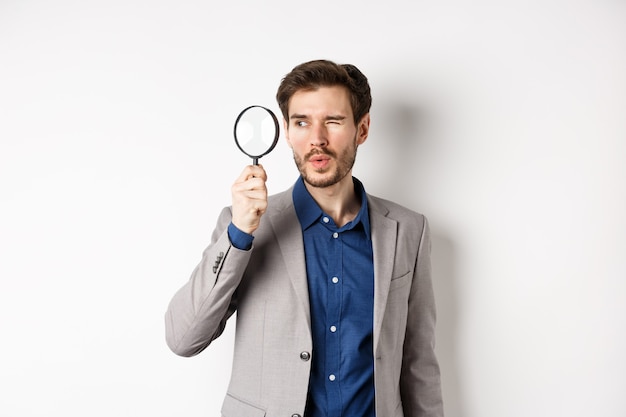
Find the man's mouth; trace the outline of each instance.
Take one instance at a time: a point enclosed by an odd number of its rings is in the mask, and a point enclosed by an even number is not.
[[[308,160],[309,162],[314,168],[318,169],[322,169],[326,167],[329,163],[331,159],[331,157],[327,155],[323,154],[316,154],[311,156]]]

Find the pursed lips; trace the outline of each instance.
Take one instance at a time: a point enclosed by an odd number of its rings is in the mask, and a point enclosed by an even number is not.
[[[321,154],[317,154],[319,155],[314,155],[309,158],[309,161],[312,162],[318,162],[328,160],[330,159],[330,156]]]
[[[322,168],[326,166],[330,160],[332,156],[322,153],[315,153],[308,158],[309,163],[310,163],[316,168]]]
[[[335,156],[334,153],[326,149],[315,148],[309,152],[305,157],[309,161],[326,159],[330,159]]]

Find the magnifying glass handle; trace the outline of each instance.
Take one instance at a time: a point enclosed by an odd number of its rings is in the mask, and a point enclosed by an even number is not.
[[[256,166],[258,165],[258,158],[254,157],[256,158],[253,158],[253,165]]]

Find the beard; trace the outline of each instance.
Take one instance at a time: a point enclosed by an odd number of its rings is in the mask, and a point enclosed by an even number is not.
[[[356,134],[351,147],[347,148],[339,155],[334,152],[324,148],[315,148],[301,159],[294,151],[293,156],[298,170],[306,183],[314,187],[320,188],[324,188],[332,186],[340,182],[351,170],[355,162],[357,150]],[[326,155],[332,158],[336,163],[336,168],[331,168],[315,169],[311,167],[311,171],[307,171],[306,161],[315,155]]]

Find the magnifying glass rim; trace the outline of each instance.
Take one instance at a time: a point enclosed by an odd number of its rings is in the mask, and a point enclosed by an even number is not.
[[[233,131],[234,137],[235,142],[238,148],[246,155],[254,159],[258,159],[266,155],[273,150],[277,143],[280,135],[279,128],[279,123],[277,118],[273,111],[263,106],[259,105],[251,105],[240,112],[235,122]],[[273,142],[269,148],[263,153],[259,155],[252,155],[245,151],[240,145],[237,136],[237,128],[239,121],[244,114],[249,110],[256,107],[261,108],[267,112],[271,116],[275,126],[275,133]]]

